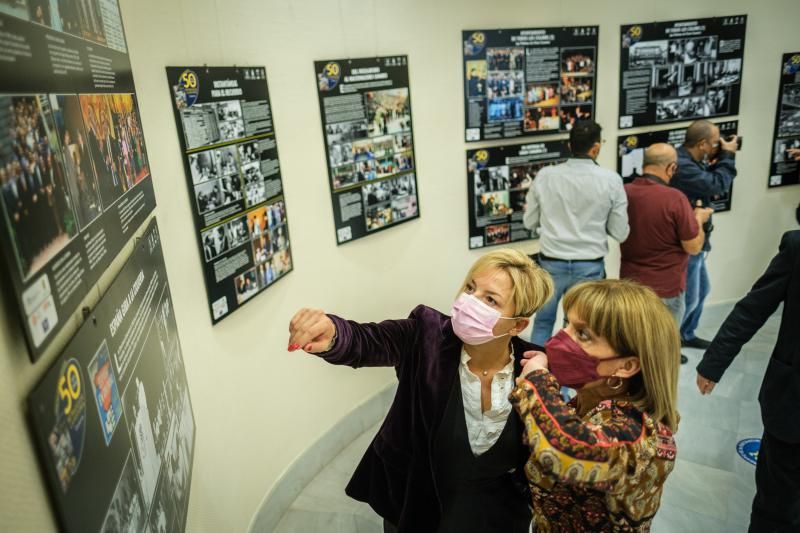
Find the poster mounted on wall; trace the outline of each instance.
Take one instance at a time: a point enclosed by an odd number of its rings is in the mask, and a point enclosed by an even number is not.
[[[28,397],[29,414],[44,473],[62,530],[69,533],[136,531],[184,532],[191,484],[195,434],[195,424],[157,223],[154,218],[104,297]]]
[[[469,216],[469,248],[473,249],[537,238],[522,224],[526,206],[526,196],[538,173],[544,167],[564,162],[570,156],[566,141],[549,141],[529,144],[487,148],[467,151],[468,212]]]
[[[212,321],[214,325],[293,270],[286,206],[265,68],[261,67],[187,67],[166,68],[183,157],[187,184]]]
[[[469,142],[568,132],[576,120],[593,119],[595,112],[597,53],[599,26],[581,26],[572,27],[484,30],[462,31],[465,128],[465,140]]]
[[[655,143],[668,143],[678,148],[683,144],[686,134],[686,127],[674,129],[618,136],[618,147],[617,172],[622,176],[624,183],[629,183],[637,176],[641,176],[643,171],[644,149]],[[717,212],[730,211],[733,192],[733,184],[730,190],[725,194],[713,197],[710,206]],[[738,121],[715,122],[720,129],[720,136],[724,138],[738,134]]]
[[[407,56],[389,56],[385,57],[318,61],[314,63],[325,147],[337,245],[349,242],[414,219],[420,216],[415,157]]]
[[[117,0],[95,2],[16,0],[0,3],[0,242],[19,307],[31,359],[35,361],[47,348],[125,244],[155,208],[152,180]]]
[[[739,107],[747,15],[626,25],[621,26],[619,110],[619,128],[626,128],[739,114]]]
[[[780,87],[776,112],[768,185],[770,188],[796,184],[800,183],[800,52],[783,54],[781,65]]]

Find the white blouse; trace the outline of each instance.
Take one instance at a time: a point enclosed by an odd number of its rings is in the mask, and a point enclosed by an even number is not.
[[[497,441],[505,426],[512,409],[508,398],[514,386],[513,366],[514,362],[512,351],[507,365],[493,376],[491,387],[491,407],[486,412],[482,412],[481,398],[481,379],[469,370],[468,363],[472,359],[462,347],[461,362],[459,369],[459,373],[462,392],[463,404],[470,446],[475,456],[481,455],[491,448]]]

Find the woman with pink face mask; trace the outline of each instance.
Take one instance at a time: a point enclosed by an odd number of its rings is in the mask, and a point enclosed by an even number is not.
[[[676,323],[667,308],[652,290],[634,282],[622,280],[603,280],[582,283],[570,289],[564,297],[565,327],[545,343],[546,353],[530,353],[511,400],[523,421],[525,441],[532,450],[526,469],[533,497],[535,531],[590,531],[594,532],[647,531],[659,506],[664,482],[674,467],[676,448],[673,436],[679,419],[676,406],[678,373],[680,365],[680,339]],[[561,384],[577,389],[577,398],[566,404],[559,393]]]
[[[530,498],[523,470],[529,451],[522,443],[523,427],[508,398],[520,373],[524,352],[541,349],[517,337],[529,325],[529,319],[554,293],[550,275],[517,250],[505,249],[482,255],[470,269],[452,308],[452,317],[420,304],[407,319],[360,324],[312,309],[301,309],[290,322],[289,350],[303,349],[333,364],[353,366],[394,366],[399,382],[395,398],[383,424],[362,459],[345,490],[350,497],[368,503],[384,520],[384,531],[484,533],[489,532],[526,533],[531,523]]]

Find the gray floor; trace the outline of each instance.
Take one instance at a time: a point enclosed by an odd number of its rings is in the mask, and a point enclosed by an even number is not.
[[[757,400],[758,389],[779,327],[779,313],[771,318],[737,358],[711,396],[701,397],[696,388],[694,368],[702,354],[699,350],[684,349],[691,362],[681,368],[679,402],[682,419],[677,437],[678,455],[676,467],[666,484],[661,507],[654,522],[653,531],[657,533],[723,532],[728,533],[746,532],[754,489],[754,467],[740,458],[736,452],[736,443],[741,439],[761,436],[762,428]],[[345,495],[343,490],[355,466],[377,430],[375,426],[355,440],[338,456],[304,489],[276,528],[278,533],[339,532],[382,533],[382,520],[366,505],[352,500]],[[710,339],[731,308],[731,304],[706,308],[698,335]]]

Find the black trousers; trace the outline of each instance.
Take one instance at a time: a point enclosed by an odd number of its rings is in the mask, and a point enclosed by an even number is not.
[[[385,519],[384,520],[383,522],[384,526],[384,533],[395,533],[397,532],[397,528],[391,523]]]
[[[762,437],[756,468],[756,485],[757,491],[753,503],[749,533],[779,533],[800,531],[800,443],[785,443],[765,431]]]

